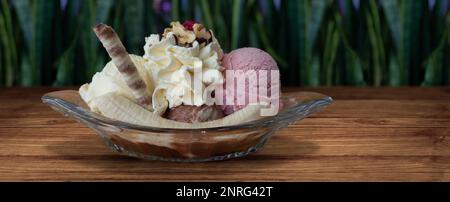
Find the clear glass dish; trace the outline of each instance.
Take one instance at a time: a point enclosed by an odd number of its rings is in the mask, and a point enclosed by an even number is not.
[[[200,129],[178,129],[147,127],[114,120],[92,112],[76,91],[71,90],[47,93],[42,97],[42,101],[53,109],[86,125],[100,135],[108,147],[114,151],[130,156],[144,159],[181,162],[216,161],[245,156],[262,148],[274,133],[292,123],[302,119],[331,103],[333,98],[318,93],[306,92],[283,93],[281,97],[283,108],[277,115],[254,121],[231,126]]]

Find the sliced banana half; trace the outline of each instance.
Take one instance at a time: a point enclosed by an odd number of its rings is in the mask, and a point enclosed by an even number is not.
[[[260,110],[267,106],[261,105],[250,105],[232,114],[221,119],[207,122],[197,123],[186,123],[170,120],[162,117],[149,111],[132,101],[128,98],[116,92],[111,92],[102,95],[91,100],[91,109],[95,112],[112,119],[134,124],[139,125],[162,128],[192,129],[203,128],[207,128],[227,126],[235,125],[263,118],[260,115]]]

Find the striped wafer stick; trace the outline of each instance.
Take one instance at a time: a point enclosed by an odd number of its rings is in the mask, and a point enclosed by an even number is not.
[[[101,42],[111,58],[113,62],[118,69],[125,81],[128,86],[131,90],[138,104],[148,109],[151,109],[151,97],[147,90],[145,83],[139,74],[135,65],[132,61],[129,55],[117,34],[116,33],[113,28],[104,24],[97,24],[93,29],[98,38]]]

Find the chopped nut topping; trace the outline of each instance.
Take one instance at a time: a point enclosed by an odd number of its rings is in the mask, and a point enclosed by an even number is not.
[[[172,27],[172,31],[177,38],[178,40],[178,45],[182,46],[186,46],[188,44],[192,43],[196,38],[195,34],[191,31],[185,29],[183,25],[182,25],[178,22],[173,22],[171,23]]]
[[[192,25],[193,21],[188,21],[182,24],[178,22],[172,22],[170,28],[165,28],[163,35],[164,39],[166,37],[169,32],[174,32],[173,33],[177,40],[177,45],[185,47],[190,47],[196,39],[198,43],[203,46],[207,45],[211,40],[212,38],[210,31],[205,28],[202,24],[196,23]]]
[[[197,40],[200,44],[204,42],[208,43],[211,38],[212,37],[210,32],[201,24],[196,23],[196,24],[193,25],[193,30],[196,36]]]

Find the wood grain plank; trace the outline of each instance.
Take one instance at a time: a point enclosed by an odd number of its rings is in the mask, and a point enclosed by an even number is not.
[[[450,178],[450,157],[384,157],[372,156],[356,157],[336,156],[314,157],[282,158],[277,156],[265,157],[252,156],[244,159],[229,160],[221,163],[198,163],[192,164],[143,161],[125,157],[119,158],[112,156],[100,156],[96,158],[66,158],[41,156],[29,157],[22,157],[18,156],[12,161],[6,157],[0,157],[0,161],[7,163],[0,165],[0,179],[9,180],[148,180],[152,181],[169,180],[198,180],[213,181],[217,180],[230,181],[294,181],[300,180],[309,181],[316,180],[339,181],[354,181],[369,180],[373,181],[386,180],[398,180],[413,181],[417,180],[438,181]]]
[[[412,100],[408,101],[398,100],[359,100],[355,101],[351,100],[337,100],[326,108],[311,116],[311,117],[330,118],[450,118],[450,102],[447,100]]]
[[[297,127],[302,127],[333,128],[368,128],[366,127],[375,128],[406,128],[410,127],[419,128],[427,128],[446,127],[450,127],[450,119],[446,118],[350,118],[318,118],[314,117],[307,118],[300,121],[290,126],[294,128]]]
[[[287,128],[278,133],[273,137],[262,151],[255,154],[257,156],[269,156],[273,155],[286,157],[301,156],[362,156],[366,155],[389,156],[450,156],[450,128],[436,128],[432,129],[416,128],[360,128],[356,130],[352,128],[342,128],[338,130],[334,128],[296,128],[294,133],[292,128]],[[34,156],[38,154],[42,156],[88,156],[109,155],[114,154],[106,148],[98,137],[89,128],[42,128],[37,132],[34,128],[0,129],[0,156]]]
[[[2,87],[4,88],[0,88],[0,100],[3,99],[16,98],[21,99],[19,98],[26,99],[40,99],[41,96],[46,93],[54,91],[65,90],[76,90],[80,87],[63,87],[65,88],[59,87],[12,87],[8,88]]]
[[[292,125],[276,134],[262,150],[245,158],[219,162],[201,163],[174,163],[139,160],[116,154],[103,145],[101,138],[83,125],[63,116],[41,103],[40,97],[45,93],[60,89],[48,88],[0,88],[0,181],[11,180],[52,181],[56,180],[71,181],[102,180],[183,181],[195,180],[208,181],[222,180],[227,181],[369,181],[450,181],[450,88],[362,88],[332,87],[330,88],[287,88],[286,91],[297,90],[320,92],[334,97],[335,101],[332,105],[308,118]]]
[[[370,99],[387,100],[450,100],[450,87],[383,87],[346,87],[342,86],[340,87],[287,87],[283,88],[283,92],[302,91],[310,91],[325,94],[339,100],[343,99],[352,100]]]

